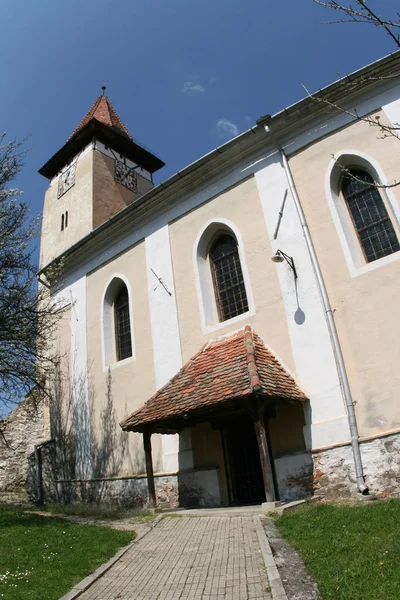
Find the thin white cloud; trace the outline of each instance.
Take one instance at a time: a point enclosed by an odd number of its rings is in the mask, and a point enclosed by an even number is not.
[[[183,88],[183,92],[203,93],[207,90],[206,89],[198,83],[197,84],[189,81],[187,81],[186,83],[185,81]]]
[[[216,125],[217,129],[220,133],[228,134],[230,136],[234,136],[238,135],[238,126],[227,119],[223,118],[224,119],[219,119]]]

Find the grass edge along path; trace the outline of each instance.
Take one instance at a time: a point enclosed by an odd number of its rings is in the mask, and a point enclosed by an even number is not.
[[[72,504],[60,504],[46,503],[37,508],[39,510],[57,516],[74,516],[82,518],[92,518],[97,520],[110,521],[118,521],[126,519],[130,519],[134,522],[147,522],[153,520],[155,516],[155,511],[141,508],[122,507],[117,505],[107,505],[85,504],[76,503]],[[35,507],[31,507],[31,510],[35,510]]]
[[[400,596],[400,500],[393,499],[384,502],[370,503],[362,505],[309,504],[294,511],[275,517],[275,522],[282,534],[301,555],[307,571],[317,584],[323,600],[398,600]]]
[[[0,600],[56,600],[66,593],[77,583],[116,554],[118,550],[132,541],[136,535],[132,532],[120,531],[107,527],[79,524],[53,517],[41,517],[37,515],[24,513],[24,509],[0,504]]]

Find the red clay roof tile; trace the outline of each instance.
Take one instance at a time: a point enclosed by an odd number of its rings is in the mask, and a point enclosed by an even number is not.
[[[132,140],[132,137],[122,122],[107,96],[103,95],[100,95],[91,107],[88,112],[70,136],[67,141],[71,139],[93,119],[95,119],[117,131],[119,133]]]
[[[265,396],[304,401],[306,397],[293,378],[248,324],[244,329],[228,337],[217,339],[205,345],[193,358],[189,360],[173,378],[141,407],[120,424],[124,430],[132,430],[158,422],[181,418],[187,413],[218,404],[228,400],[241,398],[256,392]]]

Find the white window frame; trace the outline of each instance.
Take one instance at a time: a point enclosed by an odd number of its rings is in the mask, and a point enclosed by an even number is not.
[[[127,278],[123,275],[119,273],[115,273],[110,278],[106,284],[101,303],[101,331],[102,353],[103,370],[113,369],[127,364],[136,360],[135,351],[135,340],[133,324],[132,297],[130,284]],[[117,359],[115,325],[115,318],[114,303],[116,295],[120,289],[121,283],[125,285],[128,291],[129,307],[130,327],[132,351],[132,356],[119,361]]]
[[[351,277],[353,278],[400,259],[400,252],[396,252],[371,262],[366,261],[360,242],[345,199],[340,188],[341,179],[344,174],[340,166],[361,168],[367,172],[381,185],[388,185],[388,181],[379,163],[369,155],[354,149],[345,149],[336,153],[330,162],[325,176],[325,192],[328,203],[344,254]],[[396,198],[391,188],[380,188],[379,192],[385,205],[397,235],[400,240],[400,208]]]
[[[234,323],[242,321],[255,314],[255,307],[245,255],[242,237],[238,228],[231,222],[223,218],[218,218],[209,221],[204,225],[198,234],[193,249],[193,260],[197,294],[198,299],[201,323],[203,333],[219,330]],[[213,242],[221,234],[229,234],[234,238],[238,246],[238,252],[242,270],[248,305],[248,311],[224,321],[220,321],[219,317],[215,291],[210,262],[209,253],[210,248]]]

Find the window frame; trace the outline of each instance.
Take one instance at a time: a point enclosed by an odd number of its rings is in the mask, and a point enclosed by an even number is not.
[[[113,369],[136,360],[135,351],[135,341],[133,319],[132,296],[130,283],[124,275],[118,273],[113,275],[106,284],[102,299],[101,308],[101,330],[102,352],[103,371],[107,371],[109,368]],[[131,356],[118,360],[115,311],[115,300],[123,287],[126,288],[128,295],[129,317],[131,345]]]
[[[227,232],[222,231],[215,237],[210,246],[209,251],[209,260],[212,276],[216,304],[220,323],[224,322],[248,312],[248,304],[245,284],[240,259],[238,245],[236,239]],[[223,260],[228,270],[228,279],[232,279],[232,266],[236,269],[237,274],[242,279],[235,284],[230,283],[227,289],[222,289],[225,282],[220,278],[223,274],[217,263],[223,264]],[[230,307],[230,301],[227,292],[237,289],[242,296],[241,300],[242,304],[246,306],[245,310],[231,314],[235,310]],[[212,255],[216,250],[218,243],[224,238],[229,238],[233,243],[232,248],[228,253],[218,257]],[[229,261],[229,257],[232,257],[234,265]],[[224,292],[226,295],[224,299]]]
[[[247,319],[255,314],[255,305],[242,237],[240,231],[235,224],[224,218],[216,218],[206,222],[197,235],[193,248],[193,264],[201,327],[203,334],[207,334],[223,328],[227,326]],[[248,303],[248,311],[225,321],[219,320],[209,257],[209,250],[216,238],[223,233],[231,235],[237,243],[238,251]]]
[[[377,226],[383,224],[384,221],[389,221],[391,227],[397,239],[399,245],[399,237],[391,218],[383,196],[382,195],[380,189],[374,186],[374,179],[370,172],[360,167],[349,166],[346,173],[342,177],[340,183],[340,191],[345,203],[355,230],[366,264],[369,264],[400,251],[400,247],[396,250],[375,258],[369,259],[364,241],[361,234],[365,231],[372,229]],[[381,201],[386,216],[376,221],[361,227],[357,225],[356,219],[350,203],[354,198],[360,197],[363,192],[371,188],[378,197],[373,199],[376,206]],[[353,179],[357,183],[357,178],[363,175],[368,176],[371,180],[371,184],[359,182],[359,188],[348,195],[344,190],[345,181]],[[373,247],[374,253],[376,253],[376,249]]]
[[[334,154],[328,166],[325,176],[325,194],[339,239],[351,278],[357,277],[373,270],[400,259],[400,252],[393,253],[370,262],[366,262],[362,248],[344,197],[341,191],[341,182],[343,175],[342,167],[359,169],[364,170],[371,175],[373,179],[383,186],[388,185],[387,179],[379,163],[372,157],[358,150],[352,149],[342,149]],[[398,238],[400,240],[400,206],[392,188],[383,188],[379,191]]]
[[[132,356],[132,340],[130,328],[130,317],[129,294],[126,285],[121,285],[114,298],[114,326],[116,362],[119,362]]]

